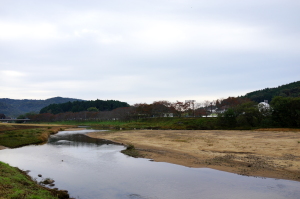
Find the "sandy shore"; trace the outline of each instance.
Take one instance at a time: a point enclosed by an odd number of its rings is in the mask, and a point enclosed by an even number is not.
[[[244,175],[279,178],[300,181],[300,131],[296,130],[282,131],[281,130],[267,130],[245,131],[203,130],[139,130],[125,131],[103,132],[97,132],[89,133],[88,136],[96,138],[105,139],[125,144],[133,144],[141,153],[143,157],[159,161],[172,163],[190,167],[206,167]]]

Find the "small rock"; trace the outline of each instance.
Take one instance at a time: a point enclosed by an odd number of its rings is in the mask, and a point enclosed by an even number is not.
[[[38,177],[42,177],[42,175],[40,174],[38,174]]]
[[[48,178],[46,179],[41,183],[46,184],[53,184],[55,181],[51,179]]]
[[[57,190],[56,189],[55,194],[59,199],[69,199],[70,197],[68,193],[68,191],[64,190]]]

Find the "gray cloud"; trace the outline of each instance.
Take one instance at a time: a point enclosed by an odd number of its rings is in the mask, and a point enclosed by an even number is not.
[[[46,1],[12,1],[2,0],[0,11],[0,73],[3,78],[0,79],[0,97],[40,99],[56,96],[61,96],[85,99],[116,99],[126,101],[132,104],[139,102],[150,102],[163,99],[172,101],[190,99],[202,100],[223,97],[242,95],[253,90],[277,86],[299,80],[299,55],[300,49],[299,2],[291,0],[256,0],[247,2],[234,0],[197,1],[193,0],[185,1],[139,1],[135,0],[125,1]]]

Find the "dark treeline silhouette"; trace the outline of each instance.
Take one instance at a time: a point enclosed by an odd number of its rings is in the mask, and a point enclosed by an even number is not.
[[[97,111],[99,112],[91,111],[71,112],[57,113],[59,114],[45,113],[28,115],[27,118],[28,118],[36,122],[45,122],[66,121],[96,121],[117,120],[121,120],[126,121],[132,119],[132,117],[133,107],[120,107],[122,108],[118,108],[111,111]]]
[[[110,111],[120,107],[129,107],[129,104],[125,102],[121,102],[116,100],[102,100],[96,99],[98,100],[84,101],[79,101],[69,102],[58,104],[51,104],[45,107],[40,110],[40,113],[49,113],[56,114],[68,112],[77,112],[86,111],[90,108],[94,107],[95,109],[93,110],[106,111]]]
[[[272,119],[274,123],[278,126],[283,127],[294,127],[299,128],[300,126],[300,97],[295,98],[289,97],[275,97],[272,101],[271,103],[273,111],[272,112]]]

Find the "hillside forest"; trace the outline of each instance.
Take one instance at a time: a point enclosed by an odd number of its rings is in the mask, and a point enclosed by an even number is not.
[[[244,96],[242,97],[248,98],[253,101],[257,102],[257,103],[265,101],[263,100],[267,100],[270,102],[273,98],[277,96],[288,97],[300,97],[300,81],[296,81],[298,82],[293,82],[288,84],[279,86],[275,88],[267,88],[260,90],[248,93]]]

